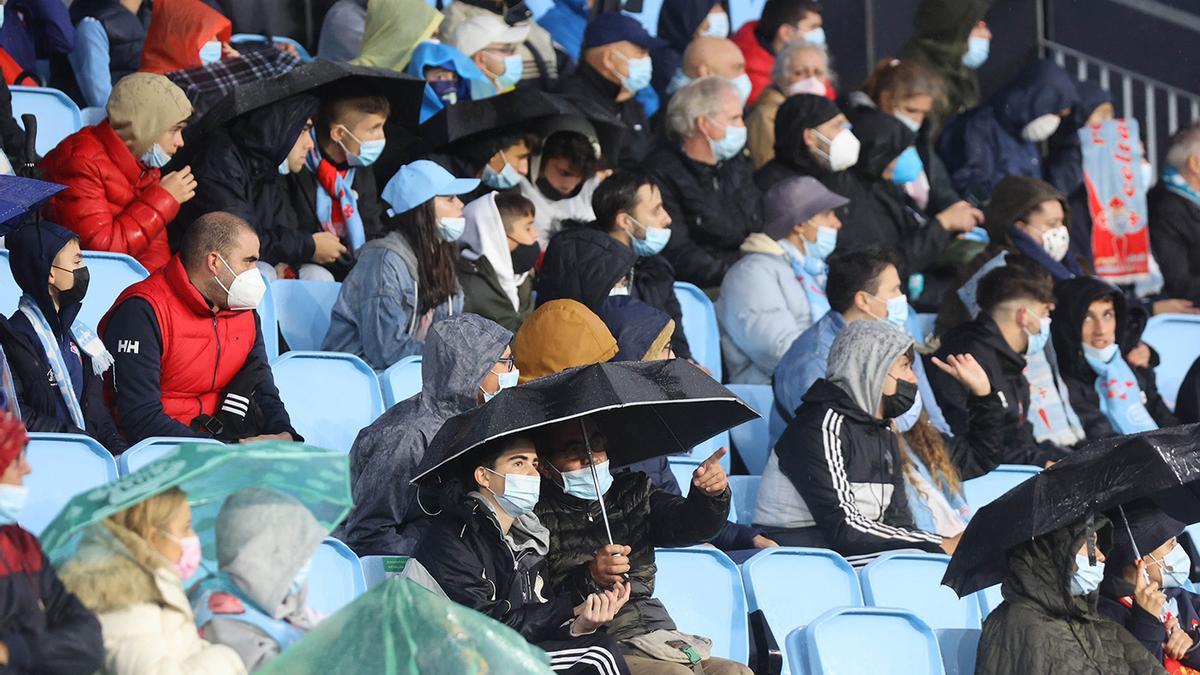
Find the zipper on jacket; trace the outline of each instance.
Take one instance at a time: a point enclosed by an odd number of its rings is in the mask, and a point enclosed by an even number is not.
[[[221,357],[221,344],[219,334],[217,317],[214,314],[212,321],[216,343],[217,356],[212,378],[212,387],[214,390]]]

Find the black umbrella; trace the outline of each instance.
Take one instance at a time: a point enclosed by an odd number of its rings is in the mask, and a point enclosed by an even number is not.
[[[1003,581],[1006,569],[1006,551],[1033,538],[1120,506],[1138,498],[1176,496],[1186,491],[1187,484],[1200,478],[1200,425],[1186,425],[1104,440],[1086,445],[1055,465],[1021,483],[973,515],[950,562],[942,583],[953,588],[961,597]],[[1196,509],[1185,520],[1192,523],[1200,513],[1200,501],[1193,500],[1182,507]],[[1176,499],[1174,513],[1179,514],[1180,500]]]

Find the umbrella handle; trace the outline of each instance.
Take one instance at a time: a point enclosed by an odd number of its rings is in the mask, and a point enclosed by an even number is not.
[[[593,453],[586,427],[581,417],[580,422],[580,426],[588,456],[590,472],[593,480],[601,511],[602,519],[604,524],[609,545],[614,544],[607,512],[604,496],[600,490],[598,472],[596,471]]]

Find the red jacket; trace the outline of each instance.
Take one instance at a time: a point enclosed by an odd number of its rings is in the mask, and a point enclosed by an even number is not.
[[[222,310],[215,313],[189,279],[180,259],[176,256],[164,267],[146,279],[127,288],[114,303],[114,309],[130,298],[141,298],[149,303],[157,320],[162,345],[160,361],[160,382],[163,413],[184,425],[189,425],[198,414],[215,415],[223,391],[246,363],[257,337],[255,313],[250,311],[235,312]],[[101,323],[100,332],[102,336],[107,332],[107,315]]]
[[[160,169],[143,167],[107,122],[95,126],[86,127],[65,139],[43,159],[42,168],[45,180],[66,185],[67,189],[54,196],[45,208],[44,216],[78,233],[83,249],[123,253],[134,257],[152,273],[170,260],[166,227],[177,215],[180,205],[171,194],[160,186]]]
[[[753,21],[745,24],[733,35],[732,40],[740,49],[745,59],[747,72],[750,78],[752,86],[750,97],[747,102],[747,106],[753,105],[757,100],[763,89],[772,83],[771,72],[776,58],[760,44],[754,32],[759,22]]]

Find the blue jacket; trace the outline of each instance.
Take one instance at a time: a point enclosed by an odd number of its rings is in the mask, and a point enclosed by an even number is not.
[[[847,323],[839,312],[831,310],[796,338],[780,360],[774,372],[773,385],[775,400],[769,424],[772,447],[788,425],[781,412],[786,412],[789,420],[801,403],[804,395],[815,381],[825,377],[830,349],[834,340]]]
[[[583,37],[590,11],[586,0],[557,0],[547,12],[537,19],[537,24],[547,30],[555,42],[575,61],[579,60]]]
[[[1074,81],[1063,69],[1048,61],[1038,61],[1025,68],[1016,79],[983,104],[952,119],[938,140],[938,151],[951,174],[953,185],[960,194],[986,202],[995,186],[1007,175],[1042,178],[1042,166],[1038,144],[1025,140],[1021,135],[1022,129],[1038,117],[1074,107],[1078,101]]]
[[[4,21],[0,31],[0,45],[25,71],[35,72],[38,58],[47,59],[52,56],[69,54],[74,47],[75,33],[66,5],[60,0],[11,0],[3,6]]]

